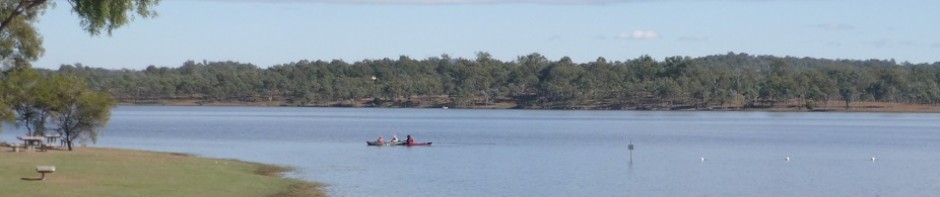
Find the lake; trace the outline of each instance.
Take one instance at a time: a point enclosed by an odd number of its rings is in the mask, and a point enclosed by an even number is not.
[[[242,107],[119,106],[113,111],[111,121],[95,146],[190,153],[197,155],[293,166],[299,170],[287,176],[328,184],[326,191],[333,196],[881,196],[940,196],[940,114],[902,113],[829,113],[598,111],[418,109]],[[389,139],[393,134],[414,136],[416,140],[434,142],[431,147],[373,147],[364,142],[382,136]],[[23,132],[8,128],[3,131],[2,140],[12,141]],[[627,147],[631,140],[635,147],[631,157]]]

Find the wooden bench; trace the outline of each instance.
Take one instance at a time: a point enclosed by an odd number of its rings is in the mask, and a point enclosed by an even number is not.
[[[41,178],[40,176],[39,180],[44,180],[45,178],[45,174],[48,173],[52,173],[56,171],[56,170],[55,166],[37,166],[36,169],[37,172],[41,173]]]
[[[54,143],[43,143],[41,147],[41,151],[47,151],[51,149],[51,150],[55,150],[59,147]]]

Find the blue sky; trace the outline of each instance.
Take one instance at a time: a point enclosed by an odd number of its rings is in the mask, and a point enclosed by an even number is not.
[[[351,62],[367,59],[394,58],[404,55],[419,59],[447,54],[453,57],[473,58],[478,51],[490,52],[495,58],[510,61],[521,55],[538,52],[553,60],[568,56],[577,62],[592,61],[601,56],[609,60],[627,60],[646,54],[659,59],[670,56],[700,56],[733,52],[767,55],[848,59],[892,59],[916,63],[940,61],[940,14],[936,13],[940,0],[906,0],[888,1],[858,0],[516,0],[164,0],[156,9],[160,16],[150,19],[139,19],[107,36],[92,37],[80,29],[79,22],[64,3],[46,13],[37,25],[44,38],[45,54],[33,66],[57,69],[62,64],[80,63],[95,67],[141,69],[149,65],[177,67],[187,60],[232,61],[247,62],[263,67],[302,60],[325,60],[340,59]]]

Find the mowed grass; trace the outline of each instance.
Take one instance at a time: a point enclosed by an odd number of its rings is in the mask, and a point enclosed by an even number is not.
[[[73,151],[21,152],[11,152],[9,147],[0,147],[0,196],[120,196],[124,197],[137,196],[318,196],[325,196],[318,184],[283,178],[279,174],[290,169],[276,166],[230,160],[201,158],[179,154],[97,148],[81,148]],[[24,180],[23,178],[37,178],[41,175],[35,171],[38,165],[51,165],[56,167],[56,172],[46,175],[46,180]]]

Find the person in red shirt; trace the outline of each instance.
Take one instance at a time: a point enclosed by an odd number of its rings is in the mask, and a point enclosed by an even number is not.
[[[413,139],[411,135],[407,135],[406,140],[406,144],[411,145],[414,143],[414,137]]]
[[[383,144],[383,137],[381,136],[380,135],[376,141],[377,144]]]

